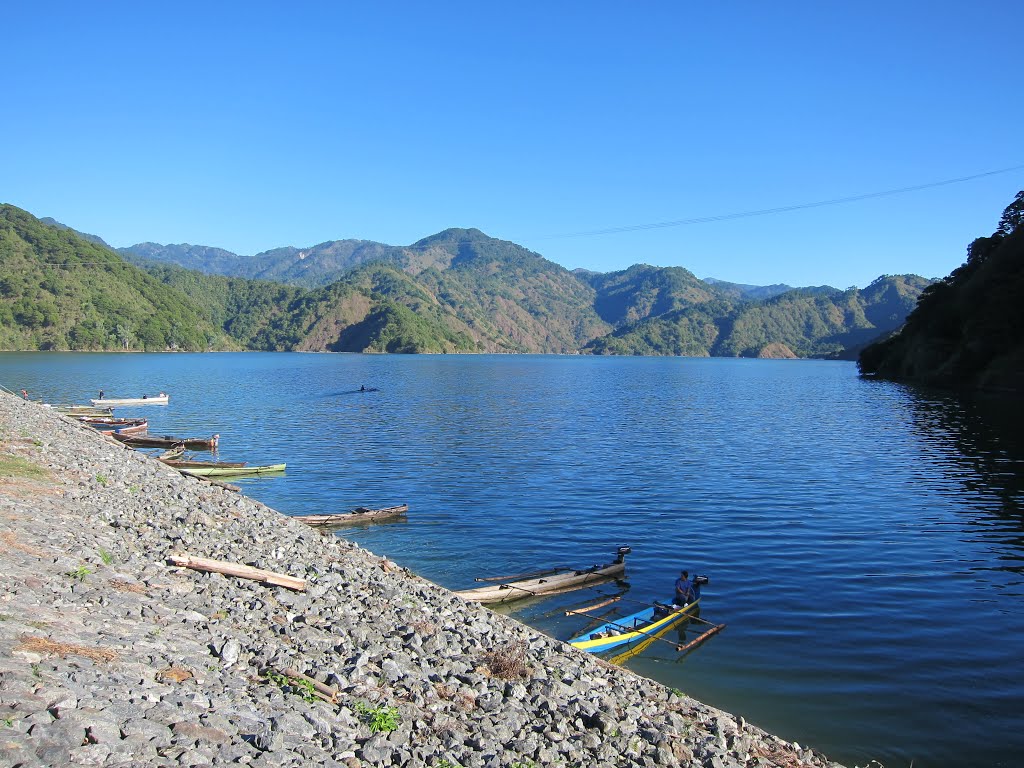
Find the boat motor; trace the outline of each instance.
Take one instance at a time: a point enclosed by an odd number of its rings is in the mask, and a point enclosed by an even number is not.
[[[709,578],[705,575],[695,575],[693,579],[693,584],[696,586],[701,586],[705,585],[709,583]]]
[[[620,563],[624,562],[625,556],[631,553],[631,546],[620,546],[617,550],[617,556],[616,563]]]

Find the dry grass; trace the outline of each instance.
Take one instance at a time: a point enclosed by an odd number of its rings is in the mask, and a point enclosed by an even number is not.
[[[126,592],[140,594],[144,594],[148,593],[148,589],[144,586],[138,584],[132,583],[118,579],[113,579],[109,581],[109,585],[116,591]]]
[[[162,670],[157,674],[157,678],[163,682],[171,682],[180,683],[193,677],[192,672],[186,669],[172,665]]]
[[[113,651],[105,649],[93,648],[67,643],[63,643],[37,636],[22,636],[17,650],[22,650],[59,656],[63,658],[73,655],[99,662],[109,662],[117,659],[117,654]]]
[[[17,536],[11,532],[5,532],[0,535],[0,542],[7,548],[16,550],[38,557],[42,557],[47,556],[45,552],[22,543],[17,540]]]
[[[515,680],[527,678],[526,653],[526,642],[517,639],[496,648],[486,655],[486,664],[491,674],[495,677],[506,680]]]

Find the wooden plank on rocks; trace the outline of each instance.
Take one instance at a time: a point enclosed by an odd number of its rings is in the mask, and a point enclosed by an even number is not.
[[[284,587],[298,591],[305,591],[307,582],[303,579],[260,569],[245,565],[205,558],[192,556],[185,553],[170,555],[168,559],[172,564],[193,569],[224,574],[257,581],[268,584]]]

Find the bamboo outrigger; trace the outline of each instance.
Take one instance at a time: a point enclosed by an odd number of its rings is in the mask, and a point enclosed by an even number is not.
[[[331,513],[291,516],[296,520],[300,521],[314,527],[329,527],[377,521],[388,519],[403,515],[408,511],[408,503],[394,506],[377,509],[362,507],[357,507],[346,513]]]
[[[631,552],[630,546],[618,547],[616,560],[611,563],[578,570],[566,569],[551,569],[551,575],[537,577],[536,574],[525,574],[534,577],[504,581],[503,583],[455,592],[468,600],[483,603],[504,603],[529,597],[553,595],[589,587],[621,577],[625,569],[625,556]]]

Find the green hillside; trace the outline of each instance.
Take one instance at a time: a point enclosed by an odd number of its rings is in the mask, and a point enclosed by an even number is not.
[[[901,330],[886,340],[863,349],[858,362],[863,374],[950,388],[988,388],[1024,391],[1024,225],[1024,190],[1004,211],[997,230],[991,236],[978,238],[969,245],[967,261],[945,278],[926,289]]]
[[[103,245],[82,238],[71,230],[48,226],[21,209],[5,204],[0,205],[0,350],[197,350],[233,348],[233,343],[202,314],[184,295],[128,263]]]

